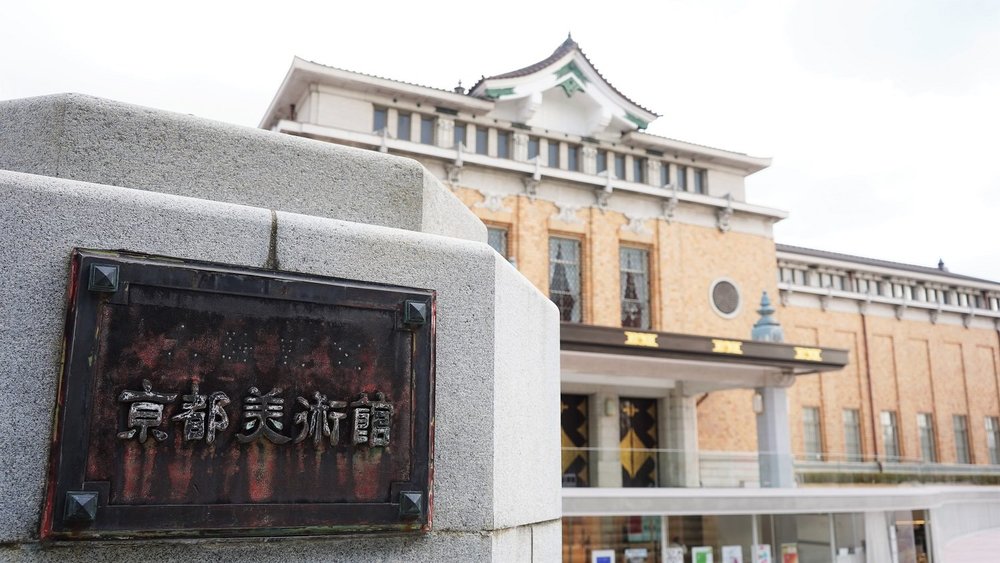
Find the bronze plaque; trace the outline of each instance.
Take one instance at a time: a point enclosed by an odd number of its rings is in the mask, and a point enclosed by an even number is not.
[[[237,535],[291,535],[370,532],[427,532],[431,523],[433,401],[434,295],[432,291],[117,253],[78,250],[72,259],[64,366],[60,387],[42,531],[43,539]]]

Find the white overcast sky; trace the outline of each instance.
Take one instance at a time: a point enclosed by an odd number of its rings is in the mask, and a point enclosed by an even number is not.
[[[1000,201],[1000,0],[860,0],[764,1],[662,0],[655,2],[302,2],[59,2],[39,1],[7,3],[0,41],[0,100],[73,91],[256,127],[295,55],[328,65],[441,88],[518,68],[546,57],[570,32],[600,71],[623,93],[663,116],[650,127],[651,133],[774,159],[772,167],[748,178],[748,200],[792,213],[775,227],[778,242],[928,266],[943,258],[951,271],[1000,281],[1000,252],[997,241]]]

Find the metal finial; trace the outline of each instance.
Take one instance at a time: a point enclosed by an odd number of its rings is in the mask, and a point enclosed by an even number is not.
[[[753,327],[751,333],[751,339],[755,341],[774,342],[783,342],[783,330],[781,326],[773,316],[775,310],[766,291],[764,291],[761,300],[760,307],[757,311],[760,317]]]

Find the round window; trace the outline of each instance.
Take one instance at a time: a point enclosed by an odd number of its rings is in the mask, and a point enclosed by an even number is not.
[[[729,318],[733,317],[738,313],[741,303],[741,298],[740,293],[736,285],[731,281],[727,279],[719,279],[712,284],[710,290],[710,302],[717,313],[724,317]]]

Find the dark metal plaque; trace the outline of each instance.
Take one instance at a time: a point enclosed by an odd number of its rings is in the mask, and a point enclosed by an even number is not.
[[[427,531],[431,523],[433,401],[434,293],[430,291],[117,253],[78,251],[73,255],[65,349],[42,530],[43,539],[276,535]]]

